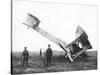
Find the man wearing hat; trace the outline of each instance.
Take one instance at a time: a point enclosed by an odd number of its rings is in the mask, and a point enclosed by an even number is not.
[[[22,61],[23,67],[26,66],[28,67],[28,63],[29,53],[26,46],[25,48],[24,46],[24,50],[22,56]],[[26,65],[25,66],[25,64],[26,64]]]
[[[50,66],[51,64],[51,60],[53,53],[51,47],[50,49],[50,44],[48,44],[48,49],[46,50],[46,54],[47,66]]]

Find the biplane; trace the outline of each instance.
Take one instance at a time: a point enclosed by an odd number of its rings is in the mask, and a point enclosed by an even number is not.
[[[22,23],[27,26],[28,26],[28,27],[33,29],[45,37],[50,40],[65,51],[65,56],[67,59],[68,57],[70,61],[73,62],[74,62],[75,58],[76,58],[83,55],[83,56],[86,55],[86,50],[91,49],[92,49],[92,47],[89,40],[88,41],[88,36],[84,30],[79,26],[77,26],[76,35],[77,36],[75,40],[68,44],[64,41],[63,41],[60,39],[56,37],[45,31],[41,28],[39,27],[40,21],[38,18],[29,13],[28,12],[27,18],[25,22],[26,23]],[[80,46],[81,44],[81,48]]]

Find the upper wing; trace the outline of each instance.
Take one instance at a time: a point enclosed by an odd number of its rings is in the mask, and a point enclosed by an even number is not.
[[[78,37],[81,41],[82,46],[84,47],[88,47],[89,50],[90,48],[91,50],[92,46],[88,38],[88,36],[86,32],[79,26],[78,25],[76,32],[76,37]]]

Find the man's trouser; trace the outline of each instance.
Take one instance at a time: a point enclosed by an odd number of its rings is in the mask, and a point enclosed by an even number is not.
[[[51,64],[51,56],[49,57],[47,57],[47,66],[50,66]]]
[[[23,66],[27,66],[28,68],[28,58],[23,58]]]

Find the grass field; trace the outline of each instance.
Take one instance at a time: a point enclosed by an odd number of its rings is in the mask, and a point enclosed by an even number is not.
[[[17,52],[12,54],[12,73],[15,74],[23,74],[38,73],[53,72],[69,71],[73,71],[86,70],[90,70],[97,69],[97,51],[91,51],[87,52],[88,56],[89,57],[80,57],[76,58],[74,62],[72,63],[67,59],[64,57],[64,52],[58,51],[60,52],[56,51],[55,51],[52,58],[52,65],[50,67],[46,67],[43,62],[41,58],[42,57],[40,57],[38,52],[36,53],[37,52],[33,53],[35,52],[30,52],[29,64],[28,68],[24,68],[22,67],[21,58],[21,54],[22,54],[21,52]],[[45,62],[45,57],[44,60]]]

